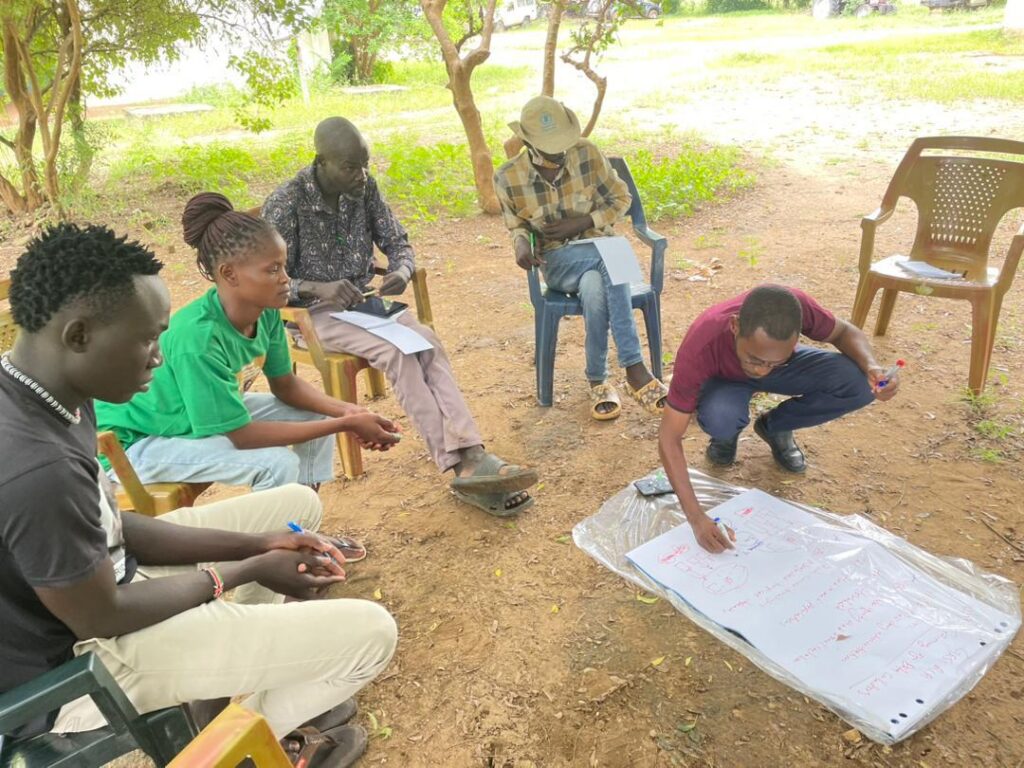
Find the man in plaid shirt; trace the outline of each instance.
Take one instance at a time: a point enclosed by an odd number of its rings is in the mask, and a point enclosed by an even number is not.
[[[629,284],[613,285],[603,262],[594,245],[572,241],[613,235],[613,224],[627,212],[632,202],[627,187],[598,149],[582,137],[577,116],[560,102],[541,95],[527,102],[518,121],[509,126],[525,144],[525,150],[499,168],[494,179],[505,222],[512,234],[516,262],[522,269],[541,268],[548,287],[561,292],[578,294],[582,304],[585,327],[586,376],[591,388],[592,416],[598,420],[614,419],[622,412],[617,391],[607,380],[608,329],[615,340],[619,365],[625,369],[627,391],[652,415],[662,412],[668,389],[645,367],[632,310]]]

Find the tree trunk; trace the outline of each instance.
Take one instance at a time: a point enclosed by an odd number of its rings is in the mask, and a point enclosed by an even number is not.
[[[439,44],[449,78],[448,88],[452,91],[453,103],[459,116],[468,140],[475,183],[481,209],[491,215],[501,212],[493,184],[493,160],[483,132],[481,116],[475,104],[471,83],[472,74],[475,68],[489,57],[489,47],[493,30],[495,0],[487,0],[487,6],[482,19],[482,29],[475,29],[471,15],[468,21],[470,28],[458,43],[453,41],[444,23],[443,13],[447,0],[420,0],[424,14]],[[480,34],[481,41],[476,48],[463,57],[460,52],[461,45],[476,34]]]
[[[36,115],[25,86],[26,78],[18,46],[18,29],[13,18],[0,16],[3,26],[3,37],[5,89],[18,117],[18,124],[12,148],[21,178],[22,185],[20,193],[7,178],[0,185],[0,196],[11,213],[19,215],[35,210],[43,201],[32,150],[36,132]]]
[[[556,0],[551,3],[548,18],[548,23],[543,56],[543,74],[541,95],[554,97],[554,85],[557,47],[561,21],[564,10],[562,0]]]
[[[450,80],[449,84],[453,95],[453,101],[465,131],[469,146],[475,182],[482,210],[490,215],[500,213],[500,204],[497,198],[493,183],[494,168],[491,153],[484,136],[480,112],[476,106],[471,87],[472,68],[467,71],[464,61],[459,60],[449,67]]]

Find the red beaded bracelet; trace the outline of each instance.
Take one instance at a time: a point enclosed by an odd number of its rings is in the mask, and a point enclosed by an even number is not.
[[[223,581],[215,567],[211,566],[206,568],[202,569],[210,578],[213,583],[214,590],[213,593],[213,599],[217,599],[221,597],[224,591],[224,585]]]

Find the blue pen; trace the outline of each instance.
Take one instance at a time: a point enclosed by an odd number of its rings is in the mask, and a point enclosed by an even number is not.
[[[713,521],[724,536],[728,539],[730,539],[728,529],[724,523],[722,522],[720,517],[715,517]]]

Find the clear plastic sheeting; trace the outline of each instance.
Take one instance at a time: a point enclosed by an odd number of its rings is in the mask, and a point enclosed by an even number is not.
[[[841,516],[789,501],[771,511],[773,499],[756,491],[743,498],[762,501],[760,510],[729,501],[748,491],[690,469],[695,493],[705,511],[725,503],[739,535],[736,553],[712,556],[700,551],[687,527],[685,518],[674,494],[644,497],[630,484],[572,530],[575,544],[606,567],[670,603],[681,613],[780,681],[823,704],[877,743],[891,744],[910,736],[956,702],[980,680],[1016,635],[1022,619],[1017,586],[1002,577],[980,571],[966,560],[941,558],[924,551],[859,515]],[[660,468],[645,478],[664,482]],[[632,563],[627,554],[646,564],[646,572]],[[759,582],[777,563],[780,572]]]

